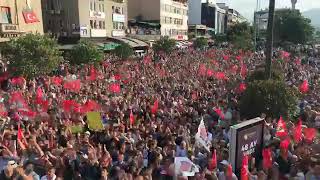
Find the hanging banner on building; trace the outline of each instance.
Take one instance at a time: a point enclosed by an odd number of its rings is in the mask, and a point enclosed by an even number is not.
[[[242,164],[242,160],[245,154],[251,157],[255,157],[256,161],[257,161],[262,158],[263,139],[264,119],[259,118],[255,118],[233,126],[230,128],[231,134],[229,154],[229,160],[233,168],[233,170],[238,176],[241,169]]]
[[[31,10],[26,10],[22,11],[24,19],[25,19],[25,23],[27,24],[32,23],[39,22],[39,19],[37,18],[35,13]]]

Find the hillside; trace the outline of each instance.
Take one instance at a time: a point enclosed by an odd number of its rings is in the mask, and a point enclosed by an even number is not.
[[[316,29],[320,29],[320,8],[315,8],[301,13],[303,14],[303,15],[308,18],[311,19],[312,24]]]

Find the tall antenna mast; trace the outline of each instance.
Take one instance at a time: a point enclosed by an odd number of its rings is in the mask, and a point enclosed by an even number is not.
[[[298,0],[291,0],[292,8],[292,10],[295,10],[296,5],[297,1]]]

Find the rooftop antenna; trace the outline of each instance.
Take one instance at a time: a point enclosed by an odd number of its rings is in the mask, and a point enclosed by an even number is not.
[[[296,5],[297,1],[298,0],[291,0],[292,8],[292,10],[295,10]]]

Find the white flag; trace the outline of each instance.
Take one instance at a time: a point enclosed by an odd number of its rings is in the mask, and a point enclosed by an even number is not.
[[[198,144],[202,146],[208,151],[210,152],[210,143],[212,143],[208,141],[208,134],[206,128],[204,124],[203,118],[202,118],[200,123],[198,127],[198,131],[195,136],[196,144]]]
[[[195,173],[199,172],[199,168],[189,159],[186,157],[176,157],[174,162],[175,166],[175,172],[176,176],[180,175],[185,176],[195,176]]]

